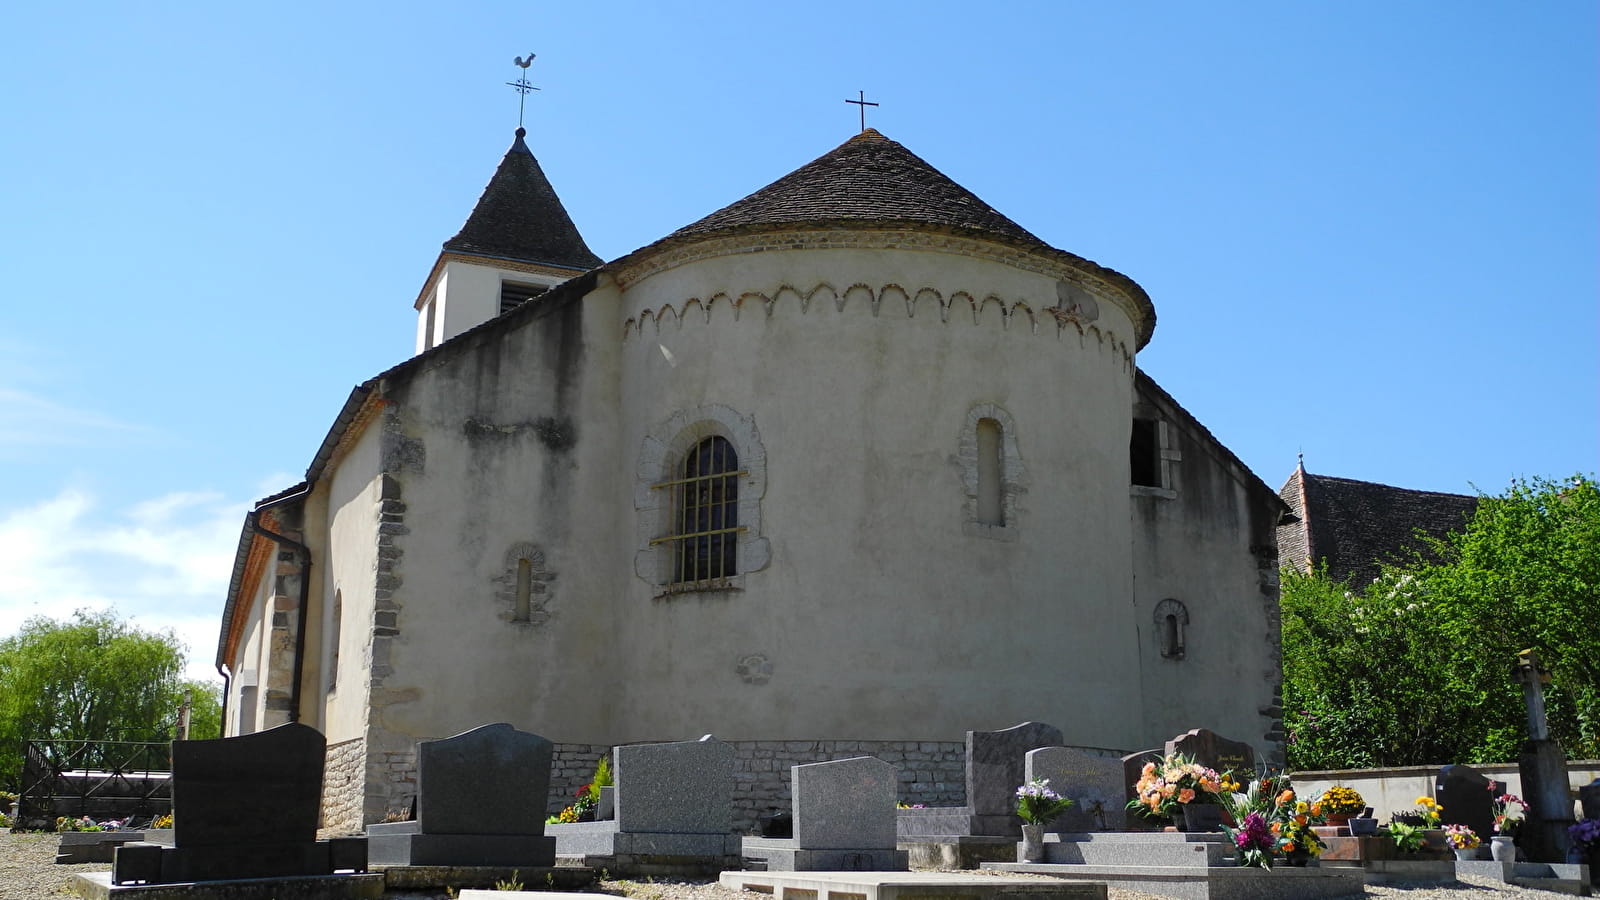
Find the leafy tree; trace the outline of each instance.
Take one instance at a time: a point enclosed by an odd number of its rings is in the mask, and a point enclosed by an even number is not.
[[[1358,587],[1334,582],[1321,572],[1307,575],[1285,570],[1282,589],[1285,721],[1290,735],[1288,758],[1291,768],[1311,769],[1514,760],[1527,731],[1521,689],[1509,676],[1517,652],[1534,647],[1553,675],[1546,697],[1550,730],[1574,759],[1600,756],[1600,489],[1592,478],[1577,476],[1564,480],[1517,480],[1503,496],[1483,497],[1465,531],[1425,543],[1404,565],[1388,566],[1374,583]]]
[[[114,612],[78,611],[65,623],[38,616],[27,620],[16,635],[0,640],[0,786],[18,787],[25,740],[102,740],[157,741],[170,740],[185,684],[179,679],[185,659],[182,646],[171,631],[147,632],[119,619]],[[202,728],[216,734],[215,689],[197,681],[191,735],[200,738]]]

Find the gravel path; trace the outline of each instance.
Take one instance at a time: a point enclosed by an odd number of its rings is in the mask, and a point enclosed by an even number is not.
[[[109,871],[109,864],[56,865],[54,861],[58,840],[55,834],[20,834],[0,833],[0,900],[46,900],[73,896],[65,885],[74,872]],[[1445,886],[1389,887],[1370,886],[1358,897],[1415,900],[1551,900],[1562,894],[1514,887],[1470,876],[1466,880]],[[611,880],[602,883],[601,889],[608,893],[644,900],[765,900],[764,896],[731,891],[713,883]],[[1146,893],[1111,888],[1110,900],[1166,900]],[[420,895],[406,895],[420,900]]]

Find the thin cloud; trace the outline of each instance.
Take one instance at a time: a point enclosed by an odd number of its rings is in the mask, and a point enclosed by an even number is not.
[[[188,673],[194,678],[210,675],[215,632],[247,501],[232,501],[215,492],[176,492],[142,501],[122,510],[105,510],[89,492],[69,488],[46,500],[12,510],[0,509],[0,635],[13,634],[28,617],[39,615],[62,620],[78,608],[114,609],[148,629],[172,628],[189,649]]]
[[[0,386],[0,451],[11,449],[70,446],[87,446],[99,443],[114,433],[120,441],[139,436],[155,437],[159,432],[148,426],[127,422],[99,412],[67,406],[39,394],[12,387]]]

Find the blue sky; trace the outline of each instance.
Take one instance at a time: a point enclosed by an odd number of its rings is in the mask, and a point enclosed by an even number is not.
[[[1600,401],[1597,191],[1600,5],[1572,2],[998,2],[655,3],[25,4],[9,11],[0,41],[0,252],[6,276],[0,374],[0,636],[29,616],[106,605],[190,641],[195,672],[208,670],[238,527],[250,501],[298,482],[350,387],[410,355],[416,294],[442,243],[458,229],[510,141],[517,113],[512,57],[534,51],[528,141],[595,252],[610,260],[743,196],[836,146],[856,130],[856,90],[881,103],[868,120],[1045,240],[1132,276],[1152,295],[1160,321],[1139,362],[1270,485],[1281,485],[1302,449],[1310,471],[1438,491],[1502,491],[1513,477],[1596,471]]]

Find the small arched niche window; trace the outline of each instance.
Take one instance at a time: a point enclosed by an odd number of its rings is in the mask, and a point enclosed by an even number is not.
[[[669,584],[690,588],[715,587],[738,572],[737,555],[738,535],[745,530],[739,524],[739,478],[747,473],[740,470],[738,455],[732,444],[722,436],[711,436],[700,441],[685,456],[678,478],[654,486],[670,493],[670,517],[672,533],[656,541],[673,545],[673,567]]]
[[[1178,660],[1184,659],[1186,655],[1186,632],[1189,621],[1189,615],[1184,604],[1175,599],[1167,598],[1157,605],[1154,616],[1162,658]]]
[[[1013,420],[1008,412],[996,404],[980,403],[969,409],[957,452],[964,496],[963,513],[963,530],[966,535],[1006,541],[1015,540],[1018,520],[1018,498],[1023,492],[1024,472]]]

